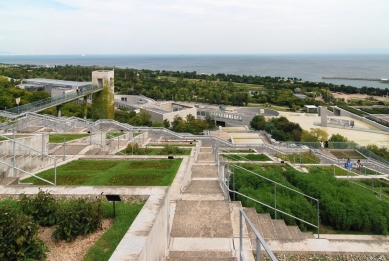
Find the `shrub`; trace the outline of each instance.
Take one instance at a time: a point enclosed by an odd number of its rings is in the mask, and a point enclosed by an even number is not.
[[[33,197],[29,197],[22,193],[19,197],[19,204],[22,211],[27,215],[32,216],[35,221],[40,225],[45,226],[50,226],[55,224],[56,220],[57,204],[55,199],[50,193],[40,190],[38,194]]]
[[[34,222],[32,217],[25,214],[17,208],[6,206],[2,206],[0,209],[0,260],[45,260],[45,252],[49,252],[45,246],[43,241],[37,237],[39,225]]]
[[[146,147],[147,148],[143,148],[139,147],[138,143],[134,143],[136,144],[128,144],[125,150],[124,151],[125,155],[126,154],[132,155],[130,154],[137,155],[144,155],[150,153],[150,149]]]
[[[168,155],[175,154],[175,155],[179,154],[183,154],[184,152],[184,150],[179,148],[178,146],[174,146],[172,145],[166,144],[163,149],[159,152],[159,155]]]
[[[62,207],[58,211],[58,218],[56,228],[53,233],[53,237],[57,239],[62,239],[68,241],[72,241],[76,239],[78,235],[85,235],[91,233],[95,231],[99,228],[101,228],[102,218],[102,210],[101,200],[99,199],[93,201],[83,198],[76,199],[70,199],[64,203]]]

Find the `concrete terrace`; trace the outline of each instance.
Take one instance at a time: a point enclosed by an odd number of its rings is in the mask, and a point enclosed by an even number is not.
[[[387,255],[389,251],[389,238],[381,236],[345,235],[320,235],[309,233],[303,233],[295,226],[286,226],[283,220],[272,220],[268,214],[256,213],[254,208],[243,208],[240,202],[229,201],[220,184],[220,169],[215,160],[214,149],[216,141],[225,146],[222,142],[211,135],[197,137],[196,147],[192,147],[191,156],[182,156],[183,160],[171,187],[109,187],[43,186],[39,187],[55,195],[78,196],[99,196],[101,192],[119,194],[124,197],[137,197],[147,200],[145,205],[115,251],[110,260],[235,260],[239,260],[239,212],[242,208],[275,254],[312,254],[345,255],[357,254],[370,255]],[[117,151],[133,139],[128,136],[118,140],[118,145],[107,150],[102,145],[96,146],[89,143],[90,136],[82,142],[75,142],[65,148],[65,159],[61,164],[81,158],[100,159],[134,159],[161,158],[166,156],[127,156],[113,155]],[[141,144],[156,143],[162,138],[178,140],[189,140],[190,136],[177,136],[172,132],[143,130],[136,140]],[[254,232],[248,227],[247,223],[243,223],[243,247],[245,260],[253,260],[256,247]],[[0,188],[2,196],[25,194],[35,194],[39,191],[37,187],[25,185],[8,185],[2,184]],[[263,144],[254,148],[261,153],[265,153],[271,158],[277,150],[270,145]],[[63,151],[62,147],[53,147],[51,154],[61,160]],[[44,127],[27,126],[31,134]],[[111,131],[107,122],[99,128]],[[228,136],[219,131],[219,137]],[[279,160],[273,160],[273,164],[280,164]],[[91,129],[78,126],[79,130]],[[296,165],[290,164],[298,169],[304,169]],[[108,139],[104,144],[112,145]],[[119,129],[125,127],[118,124]],[[53,123],[52,128],[57,128]]]

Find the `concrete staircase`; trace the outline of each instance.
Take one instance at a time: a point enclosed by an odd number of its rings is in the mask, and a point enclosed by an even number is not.
[[[206,147],[202,147],[198,156],[198,161],[192,167],[192,180],[181,194],[181,199],[176,202],[175,210],[171,228],[168,260],[191,260],[195,261],[200,260],[222,260],[229,261],[236,260],[233,238],[233,231],[231,219],[230,203],[224,200],[221,188],[218,182],[218,169],[215,165],[212,148]]]
[[[271,219],[270,214],[266,213],[257,213],[255,208],[244,208],[244,211],[247,215],[257,230],[260,234],[265,240],[290,240],[288,241],[297,240],[313,239],[315,238],[312,232],[301,232],[297,226],[287,226],[283,220],[275,219]],[[249,226],[247,222],[246,224],[253,249],[256,249],[256,237],[254,232]]]

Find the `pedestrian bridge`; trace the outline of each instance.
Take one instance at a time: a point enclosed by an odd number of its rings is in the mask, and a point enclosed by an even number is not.
[[[0,110],[0,117],[11,118],[11,119],[16,118],[21,114],[29,112],[39,112],[52,107],[57,106],[79,99],[86,97],[91,94],[101,91],[103,87],[92,85],[93,86],[83,87],[80,91],[68,92],[63,93],[63,95],[56,96],[44,99],[27,104],[9,109],[5,110]]]

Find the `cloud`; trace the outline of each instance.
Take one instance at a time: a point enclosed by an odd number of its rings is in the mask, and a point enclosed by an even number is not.
[[[251,0],[211,0],[190,0],[186,1],[170,0],[160,1],[142,0],[58,0],[54,1],[44,0],[14,1],[0,1],[0,21],[4,26],[0,28],[0,44],[4,50],[16,53],[191,53],[287,53],[330,52],[350,48],[359,49],[384,48],[389,45],[389,34],[386,29],[389,19],[389,3],[385,0],[344,0],[340,1],[334,0],[321,1],[317,0],[267,0],[263,1]]]

